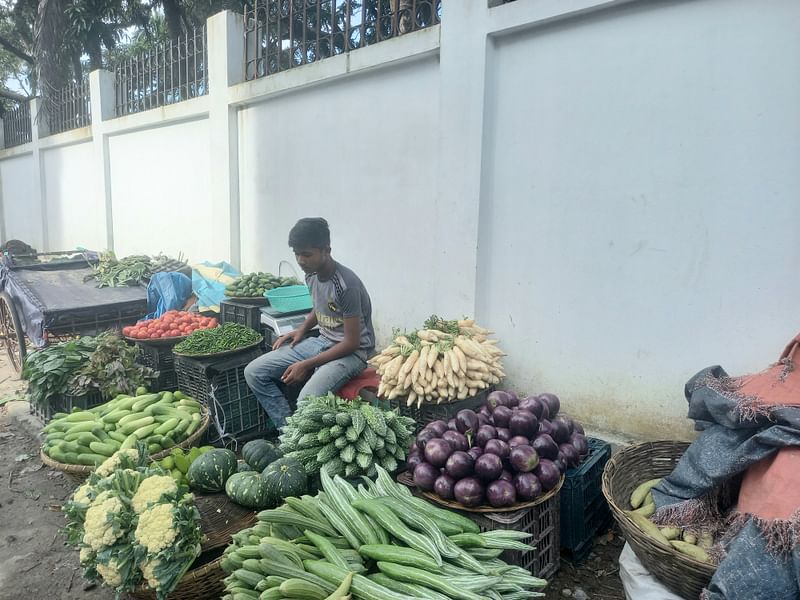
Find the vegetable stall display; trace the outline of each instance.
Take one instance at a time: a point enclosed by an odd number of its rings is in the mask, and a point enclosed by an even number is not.
[[[68,386],[68,393],[74,396],[81,396],[98,391],[105,397],[113,397],[123,394],[135,394],[137,390],[154,378],[155,371],[137,362],[137,349],[129,344],[113,330],[94,337],[95,348],[86,361],[74,374]]]
[[[281,277],[269,273],[257,272],[241,275],[231,283],[227,285],[224,292],[227,297],[232,298],[259,298],[263,297],[266,291],[279,287],[294,285],[301,285],[300,281],[293,277]]]
[[[375,466],[379,465],[393,473],[406,458],[406,451],[412,440],[414,421],[393,411],[386,411],[357,399],[350,401],[329,394],[323,397],[307,397],[299,402],[295,414],[289,417],[280,439],[280,448],[287,456],[295,458],[301,462],[309,475],[315,475],[326,465],[331,475],[342,475],[349,478],[365,475],[371,477],[377,473]]]
[[[78,488],[64,506],[68,524],[66,528],[68,542],[80,549],[80,562],[87,580],[112,587],[118,595],[144,585],[155,591],[158,600],[164,600],[177,585],[201,551],[200,515],[188,490],[159,468],[147,466],[147,454],[143,443],[134,448],[119,451],[102,463],[85,484]]]
[[[186,356],[208,356],[230,352],[255,346],[263,341],[263,336],[254,330],[241,324],[229,322],[217,327],[202,329],[194,332],[186,339],[175,346],[173,350],[175,354]]]
[[[376,369],[381,378],[378,396],[390,400],[404,398],[408,406],[434,402],[443,403],[474,397],[478,392],[498,383],[505,374],[500,360],[505,354],[496,346],[497,342],[488,338],[490,331],[475,324],[473,320],[448,321],[432,316],[420,330],[395,336],[392,344],[368,362]]]
[[[188,336],[196,331],[214,328],[218,326],[218,319],[211,317],[206,317],[199,314],[185,311],[170,310],[166,312],[159,318],[141,321],[132,326],[124,327],[122,331],[123,335],[134,340],[155,340],[167,338],[180,338]]]
[[[136,363],[136,350],[125,343],[116,332],[108,331],[93,337],[87,336],[61,343],[50,345],[29,354],[26,358],[21,378],[28,381],[28,394],[31,404],[40,408],[50,406],[55,398],[63,394],[81,396],[96,391],[107,396],[115,396],[119,394],[131,394],[153,376],[153,371]]]
[[[156,461],[159,467],[169,473],[179,483],[188,485],[187,473],[192,463],[202,455],[214,449],[214,446],[208,446],[196,447],[196,446],[186,451],[179,447],[174,447],[168,455]]]
[[[78,339],[48,346],[27,355],[22,372],[22,379],[27,381],[27,392],[30,403],[40,408],[49,406],[52,398],[67,391],[75,374],[81,367],[87,363],[91,354],[97,346],[96,338],[85,336]]]
[[[468,509],[487,504],[495,508],[510,508],[520,503],[529,502],[556,487],[567,468],[577,466],[589,450],[582,426],[560,412],[560,402],[557,396],[548,394],[527,397],[521,400],[513,393],[497,391],[489,394],[487,401],[478,411],[462,410],[449,422],[434,421],[418,433],[409,453],[408,466],[413,472],[413,481],[418,488],[442,500],[454,501]]]
[[[235,452],[224,448],[215,448],[201,454],[189,463],[186,472],[186,480],[191,489],[199,493],[212,494],[224,492],[233,502],[247,508],[258,509],[271,508],[282,504],[284,497],[303,494],[307,491],[308,479],[305,469],[301,463],[293,458],[282,456],[280,451],[267,441],[258,439],[246,443],[242,449],[243,460],[237,460]]]
[[[180,256],[176,259],[163,255],[152,257],[145,255],[132,255],[118,260],[113,251],[106,251],[100,255],[99,263],[93,267],[90,273],[85,277],[85,281],[95,280],[97,287],[117,287],[134,286],[142,284],[156,272],[177,271],[187,268],[187,264]]]
[[[134,448],[141,441],[152,455],[183,442],[195,434],[204,422],[203,406],[180,392],[147,393],[146,389],[140,389],[137,396],[120,395],[110,401],[88,410],[80,410],[67,414],[57,414],[43,430],[45,435],[41,453],[60,464],[95,466],[100,464],[119,450]]]
[[[322,489],[316,496],[290,497],[280,508],[259,512],[256,526],[235,534],[223,556],[222,567],[227,572],[225,600],[248,598],[302,598],[323,600],[342,597],[348,590],[354,600],[409,600],[416,598],[435,600],[509,600],[542,597],[546,581],[533,576],[523,568],[507,564],[497,557],[505,550],[532,550],[524,541],[529,534],[512,531],[494,531],[482,533],[474,522],[456,513],[438,508],[412,495],[408,489],[396,483],[386,471],[377,465],[377,481],[366,480],[356,488],[337,476],[331,478],[325,468],[320,473]]]

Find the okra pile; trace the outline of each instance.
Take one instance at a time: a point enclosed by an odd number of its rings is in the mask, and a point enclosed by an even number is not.
[[[174,347],[174,351],[179,354],[190,355],[203,355],[216,354],[250,346],[262,342],[264,337],[254,330],[238,323],[227,323],[212,329],[204,329],[193,332],[188,338]]]
[[[142,441],[151,455],[180,443],[193,434],[201,424],[203,416],[201,403],[178,392],[149,393],[143,388],[139,388],[136,396],[120,395],[106,403],[87,410],[78,410],[68,414],[58,413],[43,430],[45,437],[43,452],[55,461],[67,464],[97,466],[119,450],[137,448],[137,442]]]
[[[350,479],[363,475],[374,477],[377,473],[376,467],[381,466],[392,474],[406,458],[406,450],[413,440],[414,420],[400,415],[393,411],[385,411],[357,398],[352,401],[346,400],[329,393],[326,397],[307,397],[299,402],[295,413],[289,418],[280,438],[282,453],[301,461],[309,475],[316,475],[325,465],[330,475],[342,475]]]
[[[324,468],[321,474],[322,491],[316,496],[289,497],[280,508],[259,512],[256,526],[233,535],[233,544],[225,550],[221,566],[227,574],[225,600],[241,598],[344,598],[349,594],[354,600],[412,600],[417,597],[432,600],[518,600],[545,596],[539,592],[548,582],[533,576],[524,568],[507,564],[498,557],[505,550],[530,551],[534,549],[521,541],[531,537],[526,532],[499,530],[481,533],[473,521],[457,513],[441,509],[413,496],[408,489],[394,482],[386,471],[377,466],[377,481],[367,480],[356,489],[338,476],[331,478]]]

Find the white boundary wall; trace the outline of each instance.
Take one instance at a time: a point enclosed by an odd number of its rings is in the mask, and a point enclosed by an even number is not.
[[[386,342],[392,327],[412,327],[432,313],[450,316],[473,314],[497,332],[507,352],[508,385],[521,391],[558,391],[571,411],[594,427],[649,438],[690,436],[682,385],[698,369],[718,362],[736,374],[764,368],[800,326],[796,313],[800,180],[800,4],[787,0],[615,0],[522,0],[489,9],[485,2],[445,0],[442,25],[261,80],[242,82],[242,20],[227,12],[211,18],[208,29],[210,95],[123,118],[113,118],[113,77],[107,72],[91,73],[93,126],[53,136],[33,135],[33,143],[0,151],[1,234],[47,249],[113,247],[118,253],[183,251],[191,260],[228,260],[246,269],[278,270],[281,260],[293,261],[285,242],[288,230],[300,215],[324,215],[332,222],[334,255],[361,275],[372,293],[379,340]]]

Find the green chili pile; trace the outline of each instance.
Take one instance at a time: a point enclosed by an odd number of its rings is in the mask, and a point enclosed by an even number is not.
[[[179,354],[190,355],[202,355],[222,353],[253,345],[263,341],[263,337],[253,329],[237,323],[225,323],[219,327],[195,331],[185,340],[175,346],[174,351]]]

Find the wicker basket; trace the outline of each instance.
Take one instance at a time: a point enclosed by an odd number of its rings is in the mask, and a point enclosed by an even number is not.
[[[43,464],[52,469],[60,471],[64,473],[74,481],[79,483],[86,479],[90,473],[94,471],[96,467],[91,465],[76,465],[58,462],[48,456],[42,451],[40,451],[40,458]],[[195,432],[190,436],[175,446],[185,449],[190,448],[198,442],[208,428],[210,423],[210,417],[209,412],[205,411],[203,420]],[[154,460],[158,460],[168,455],[174,447],[170,447],[149,457]]]
[[[672,591],[687,599],[696,600],[715,572],[715,567],[693,559],[673,549],[660,546],[638,528],[624,511],[631,510],[630,495],[639,484],[650,479],[667,476],[673,471],[689,444],[685,442],[669,441],[657,441],[629,446],[620,450],[608,461],[603,472],[602,489],[615,518],[636,555],[645,567]]]
[[[175,589],[167,596],[168,600],[206,600],[217,599],[224,595],[225,586],[223,581],[225,574],[221,567],[222,558],[218,557],[214,560],[194,569],[189,570]],[[142,586],[127,594],[128,598],[139,600],[156,600],[156,594],[149,588]]]
[[[412,489],[415,494],[443,507],[452,510],[461,511],[471,513],[490,513],[492,514],[517,512],[525,509],[534,507],[547,501],[559,493],[565,480],[565,475],[561,476],[556,486],[531,501],[514,503],[511,507],[497,508],[485,503],[471,508],[466,507],[458,502],[444,499],[433,493],[421,490],[416,487],[413,480],[413,474],[409,471],[405,471],[396,477],[397,481],[401,484]]]
[[[225,493],[209,495],[196,495],[195,502],[201,517],[201,528],[205,536],[202,545],[203,552],[229,545],[233,534],[237,533],[256,524],[257,520],[256,512],[245,508],[231,501]]]

